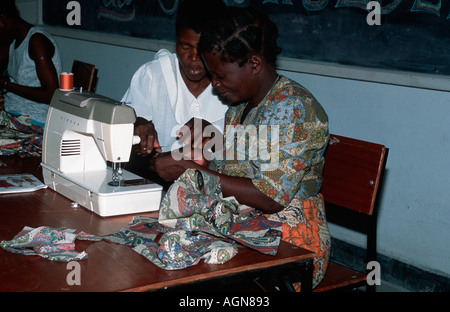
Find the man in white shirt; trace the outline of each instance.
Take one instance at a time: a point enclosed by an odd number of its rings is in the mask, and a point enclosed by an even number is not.
[[[122,99],[122,101],[130,104],[135,110],[138,117],[135,126],[135,135],[139,136],[141,140],[140,144],[135,147],[134,152],[146,157],[140,157],[133,153],[126,169],[143,176],[149,176],[147,158],[163,152],[168,152],[182,146],[178,143],[176,132],[187,122],[194,117],[206,120],[220,130],[224,128],[224,116],[228,106],[222,103],[214,93],[209,75],[197,50],[201,29],[208,18],[221,11],[224,6],[223,0],[184,0],[179,7],[176,22],[176,54],[163,49],[157,53],[154,60],[142,65],[133,76],[129,88]]]
[[[130,87],[122,100],[129,103],[135,110],[140,123],[136,127],[136,134],[141,136],[140,153],[149,154],[155,146],[160,146],[163,153],[181,147],[177,140],[176,132],[194,116],[208,121],[220,130],[223,130],[224,115],[228,107],[222,103],[214,93],[208,77],[206,75],[206,69],[200,65],[200,56],[188,56],[188,58],[198,58],[193,62],[185,61],[184,66],[179,63],[184,61],[175,54],[163,49],[156,54],[154,60],[141,66],[132,78]],[[156,132],[153,142],[145,140],[146,130],[152,131],[151,122]],[[140,135],[139,130],[143,131],[144,135]],[[189,47],[188,49],[195,50],[195,48]],[[183,37],[180,41],[187,37]]]
[[[223,104],[215,94],[211,85],[209,75],[197,50],[197,45],[200,38],[200,30],[206,18],[214,14],[214,10],[219,10],[223,4],[222,0],[213,1],[209,0],[185,0],[180,5],[178,12],[176,24],[176,53],[172,53],[164,49],[160,50],[155,56],[154,60],[142,65],[133,76],[129,88],[122,99],[134,108],[138,117],[135,127],[135,134],[140,136],[141,140],[139,147],[140,154],[147,154],[170,151],[181,146],[177,142],[176,132],[193,117],[207,120],[219,129],[223,129],[224,115],[229,106]],[[157,147],[157,151],[152,151]]]

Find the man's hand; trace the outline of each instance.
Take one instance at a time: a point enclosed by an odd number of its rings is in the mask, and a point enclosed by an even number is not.
[[[158,156],[161,152],[161,147],[158,140],[158,135],[153,123],[144,119],[145,118],[138,117],[134,129],[134,135],[138,135],[140,139],[140,143],[134,146],[134,151],[138,154],[145,156],[149,155],[153,153],[154,156]]]
[[[179,130],[177,131],[178,139],[182,141],[186,145],[191,146],[191,149],[203,149],[208,141],[214,138],[216,134],[220,134],[220,131],[216,128],[210,122],[206,120],[193,117]]]

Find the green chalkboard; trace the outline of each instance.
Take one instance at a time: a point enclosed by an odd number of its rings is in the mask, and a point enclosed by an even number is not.
[[[250,5],[268,13],[280,29],[279,43],[282,48],[282,56],[299,59],[395,70],[401,70],[438,75],[450,75],[450,5],[448,0],[380,0],[380,15],[374,15],[374,7],[367,9],[368,0],[225,0],[227,5],[244,6]],[[68,25],[67,16],[72,10],[66,8],[70,1],[52,0],[43,0],[43,21],[48,25],[124,35],[133,37],[169,41],[174,41],[174,23],[179,0],[78,0],[81,16],[79,25]]]

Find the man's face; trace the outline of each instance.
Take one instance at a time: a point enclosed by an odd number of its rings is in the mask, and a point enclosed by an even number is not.
[[[197,46],[200,38],[200,34],[191,29],[184,28],[179,31],[177,38],[176,45],[176,51],[179,61],[181,69],[184,74],[189,80],[194,81],[199,81],[205,78],[207,74],[207,72],[201,58],[198,53]]]

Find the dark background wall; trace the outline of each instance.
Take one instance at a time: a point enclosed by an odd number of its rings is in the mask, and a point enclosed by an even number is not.
[[[251,5],[268,13],[281,30],[279,42],[283,49],[282,56],[300,59],[386,69],[394,69],[442,75],[450,75],[450,37],[449,0],[388,0],[380,1],[380,25],[369,25],[367,18],[372,9],[366,9],[368,0],[224,0],[228,5],[243,6]],[[179,0],[104,0],[100,1],[78,0],[81,10],[81,26],[69,26],[65,18],[70,11],[65,7],[69,1],[51,0],[43,0],[43,21],[48,25],[74,28],[168,41],[174,41],[174,23]]]

